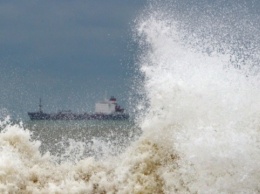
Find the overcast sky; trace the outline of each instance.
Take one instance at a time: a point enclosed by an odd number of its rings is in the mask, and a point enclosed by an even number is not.
[[[133,22],[145,8],[148,3],[157,2],[153,4],[154,7],[164,4],[164,6],[174,5],[176,11],[185,16],[189,15],[190,25],[192,29],[202,25],[211,26],[203,23],[198,23],[199,19],[203,14],[208,13],[207,9],[209,8],[224,21],[231,16],[236,20],[243,21],[246,12],[241,12],[241,7],[248,7],[247,12],[251,13],[250,17],[258,19],[260,1],[256,0],[153,0],[47,0],[0,0],[0,110],[7,109],[10,115],[16,115],[28,119],[27,112],[37,110],[39,98],[42,98],[44,112],[53,112],[64,109],[70,109],[78,112],[93,111],[95,102],[103,99],[105,94],[114,95],[119,98],[119,102],[125,106],[128,100],[128,91],[131,86],[130,81],[133,75],[132,69],[136,55],[136,50],[132,38]],[[225,10],[226,15],[221,16],[223,12],[218,11]],[[213,24],[215,19],[214,13],[212,18]],[[192,9],[196,14],[190,14]],[[218,32],[218,29],[213,31]]]
[[[133,21],[145,4],[144,0],[109,0],[54,0],[28,0],[24,1],[18,0],[2,0],[0,3],[0,83],[1,94],[0,99],[0,108],[5,108],[9,110],[10,114],[17,114],[23,117],[27,111],[37,110],[38,106],[38,101],[41,96],[45,111],[55,111],[59,109],[71,109],[75,111],[93,110],[95,100],[102,100],[105,94],[125,98],[128,85],[129,73],[129,67],[133,62],[131,50],[129,46],[131,43],[131,29]],[[123,104],[125,99],[119,99]]]

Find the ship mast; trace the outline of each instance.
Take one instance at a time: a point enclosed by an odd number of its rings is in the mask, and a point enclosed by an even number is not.
[[[40,97],[39,102],[39,112],[42,112],[42,103],[40,102],[42,102]]]

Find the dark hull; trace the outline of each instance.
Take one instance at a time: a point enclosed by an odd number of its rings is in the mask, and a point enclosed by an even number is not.
[[[39,112],[28,112],[28,114],[31,120],[49,120],[50,119],[50,115],[45,113]]]
[[[81,114],[69,113],[63,113],[51,114],[40,112],[28,112],[28,114],[31,120],[124,120],[129,119],[129,115],[124,113],[110,114],[89,114],[85,113]]]

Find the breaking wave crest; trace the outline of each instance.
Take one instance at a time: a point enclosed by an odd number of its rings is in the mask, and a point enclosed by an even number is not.
[[[40,141],[32,141],[30,132],[23,128],[21,124],[17,125],[13,125],[7,124],[0,134],[1,151],[0,159],[0,192],[3,193],[155,193],[163,193],[165,182],[168,178],[168,174],[171,174],[177,166],[176,162],[177,156],[165,145],[160,145],[147,139],[143,139],[138,143],[133,144],[126,152],[119,156],[107,158],[99,161],[92,157],[85,158],[75,163],[65,161],[58,164],[48,152],[43,155],[39,152]]]
[[[148,16],[141,19],[137,26],[137,38],[144,51],[140,56],[140,70],[144,76],[144,89],[149,101],[145,114],[145,118],[141,123],[141,128],[145,131],[144,135],[155,141],[160,141],[171,138],[171,145],[174,151],[181,158],[177,161],[178,167],[174,173],[181,184],[177,185],[173,184],[170,191],[178,193],[258,193],[260,189],[259,185],[260,175],[259,167],[260,131],[260,95],[259,58],[255,55],[259,52],[258,39],[259,29],[252,27],[244,28],[248,21],[237,21],[240,31],[230,28],[230,21],[218,21],[222,18],[214,17],[216,23],[212,23],[212,15],[201,17],[199,23],[192,17],[188,16],[182,20],[176,19],[166,11],[162,12],[157,9],[148,11]],[[229,36],[237,39],[227,39],[225,32],[229,32]],[[193,33],[190,32],[190,26],[193,26]],[[173,183],[174,177],[168,179]],[[186,21],[185,26],[180,22]],[[140,103],[140,107],[145,106]],[[198,16],[194,13],[193,17]]]

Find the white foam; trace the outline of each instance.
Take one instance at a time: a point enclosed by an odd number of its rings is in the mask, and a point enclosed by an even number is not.
[[[156,139],[166,139],[171,138],[174,150],[180,156],[179,167],[176,171],[178,178],[190,193],[239,193],[259,193],[260,161],[260,138],[259,134],[260,126],[260,90],[259,75],[254,72],[249,73],[247,65],[239,69],[235,68],[230,60],[230,53],[216,53],[211,55],[202,52],[198,52],[193,43],[189,44],[183,42],[175,22],[159,16],[157,11],[139,24],[137,34],[144,41],[140,43],[145,46],[146,50],[140,58],[140,68],[145,77],[145,91],[148,97],[150,105],[145,118],[142,123],[142,127],[151,139],[160,134]]]
[[[30,132],[26,130],[20,125],[7,125],[0,135],[1,148],[0,151],[1,160],[0,165],[0,192],[4,193],[93,193],[140,193],[163,192],[164,188],[164,175],[167,179],[167,174],[170,174],[176,166],[172,166],[177,156],[170,152],[166,145],[160,145],[145,138],[129,147],[127,151],[120,156],[103,158],[99,162],[91,157],[72,163],[67,160],[59,164],[54,161],[52,156],[47,153],[43,155],[39,152],[40,143],[36,141],[32,141]],[[165,166],[168,170],[164,171]]]

